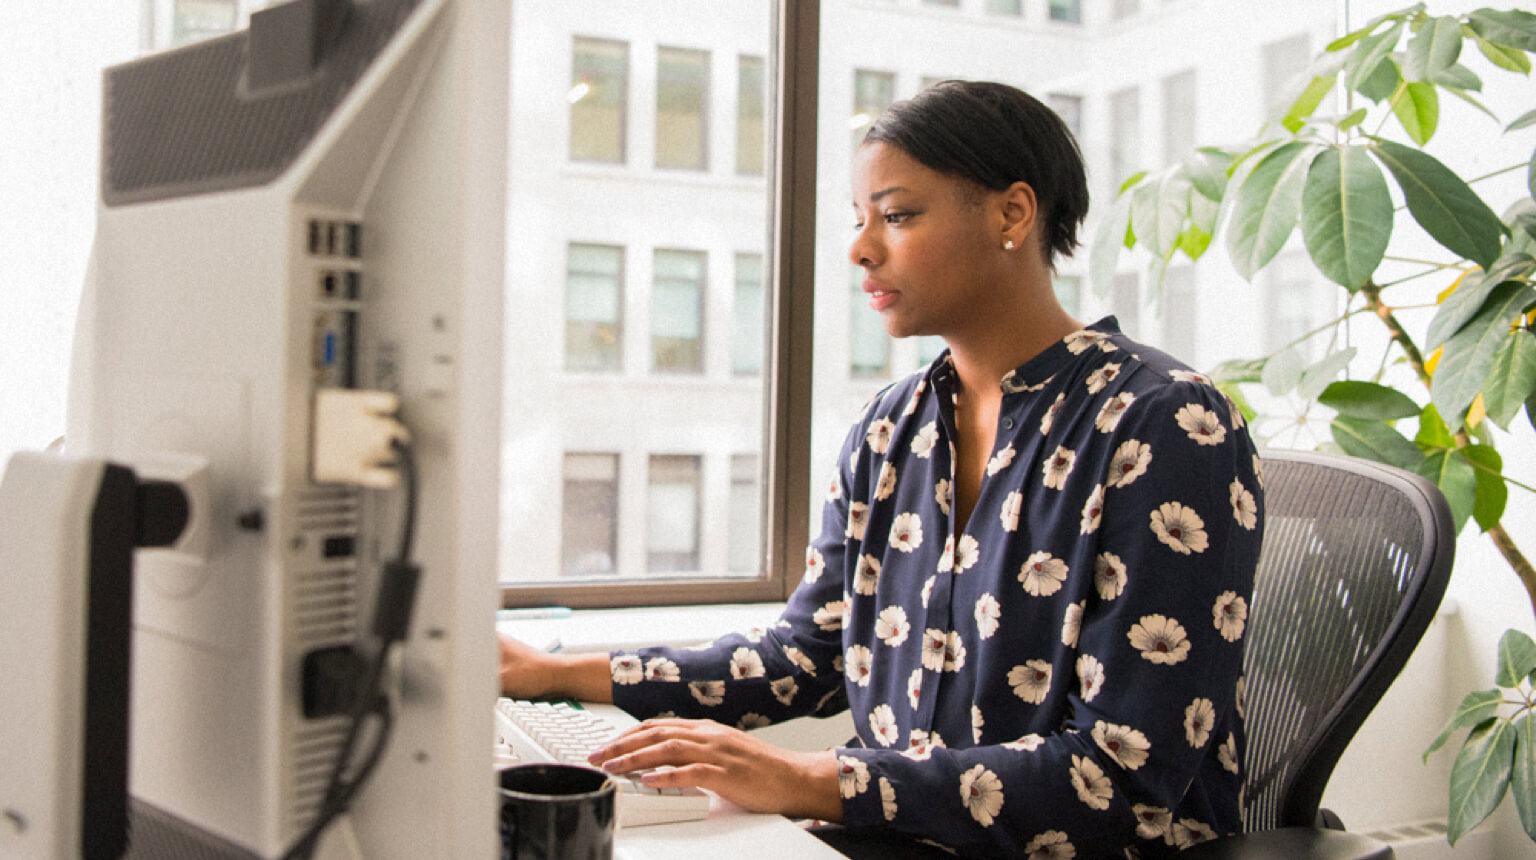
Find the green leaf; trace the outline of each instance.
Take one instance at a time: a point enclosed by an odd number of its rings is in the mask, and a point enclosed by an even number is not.
[[[1263,370],[1267,363],[1265,359],[1233,359],[1222,362],[1210,371],[1209,375],[1218,386],[1229,386],[1235,389],[1240,384],[1261,382]]]
[[[1434,404],[1425,406],[1420,416],[1419,426],[1415,439],[1416,444],[1423,450],[1428,450],[1438,448],[1453,448],[1456,442]]]
[[[1536,840],[1536,721],[1529,712],[1516,719],[1514,726],[1516,745],[1513,761],[1512,780],[1513,797],[1524,830],[1531,839]]]
[[[1437,484],[1448,503],[1452,514],[1454,533],[1459,534],[1472,515],[1476,504],[1477,480],[1475,470],[1467,460],[1459,455],[1455,448],[1439,448],[1426,453],[1414,471]]]
[[[1469,273],[1440,306],[1427,329],[1425,347],[1432,350],[1442,345],[1473,318],[1495,288],[1509,280],[1528,277],[1536,267],[1536,259],[1527,254],[1516,252],[1503,255],[1493,268],[1486,272]]]
[[[1403,64],[1403,75],[1410,81],[1429,81],[1434,79],[1435,75],[1453,66],[1459,57],[1463,40],[1460,22],[1455,16],[1443,16],[1431,19],[1420,27],[1408,42],[1405,60]]]
[[[1115,200],[1109,212],[1099,226],[1093,241],[1089,259],[1089,280],[1095,295],[1103,296],[1108,294],[1118,267],[1119,254],[1130,223],[1131,200],[1129,196],[1122,195]]]
[[[1118,194],[1124,194],[1124,192],[1141,182],[1147,175],[1147,171],[1142,170],[1134,173],[1126,178],[1122,183],[1118,190]]]
[[[1361,81],[1355,90],[1372,101],[1378,103],[1391,96],[1403,80],[1396,64],[1389,57],[1386,61],[1379,63],[1369,77]]]
[[[1438,242],[1460,256],[1471,259],[1487,269],[1499,255],[1503,226],[1498,217],[1464,181],[1435,158],[1419,150],[1387,140],[1378,140],[1373,147],[1374,154],[1393,174],[1403,192],[1409,209],[1418,223]]]
[[[1477,45],[1481,52],[1495,65],[1506,70],[1520,74],[1528,74],[1531,69],[1531,62],[1522,49],[1497,44],[1489,41],[1479,36],[1475,36]]]
[[[1367,109],[1362,107],[1354,110],[1337,121],[1335,125],[1338,131],[1343,132],[1355,127],[1365,120],[1368,115]]]
[[[1301,129],[1333,87],[1336,79],[1336,75],[1327,75],[1313,78],[1280,121],[1282,126],[1288,131],[1294,134]]]
[[[1536,197],[1536,151],[1533,151],[1533,155],[1530,164],[1528,172],[1528,186],[1533,197]]]
[[[1485,409],[1490,420],[1506,431],[1526,400],[1536,392],[1536,335],[1526,329],[1517,329],[1501,344],[1496,354],[1483,393]]]
[[[1495,682],[1500,687],[1513,689],[1518,687],[1522,681],[1536,671],[1536,644],[1528,634],[1516,629],[1509,629],[1504,633],[1499,642],[1497,656],[1498,661]]]
[[[1318,398],[1319,403],[1349,417],[1382,421],[1390,421],[1419,415],[1422,409],[1411,398],[1394,388],[1376,383],[1361,381],[1338,381],[1329,385]]]
[[[1384,422],[1337,415],[1330,423],[1333,439],[1346,454],[1388,464],[1413,471],[1425,458],[1419,447],[1394,428]]]
[[[1277,254],[1297,225],[1301,207],[1304,177],[1315,145],[1293,140],[1281,146],[1261,160],[1243,183],[1238,193],[1228,235],[1228,251],[1238,272],[1248,280]]]
[[[1215,147],[1202,147],[1187,155],[1181,162],[1185,172],[1196,191],[1210,200],[1218,203],[1222,200],[1226,190],[1228,179],[1228,171],[1233,164],[1234,158],[1231,154]]]
[[[1474,729],[1453,764],[1449,788],[1450,805],[1447,837],[1452,844],[1487,818],[1502,800],[1510,784],[1515,740],[1512,722],[1502,719],[1496,719]]]
[[[1508,281],[1495,288],[1475,317],[1446,342],[1442,356],[1434,374],[1431,393],[1432,399],[1440,413],[1453,428],[1461,425],[1460,418],[1480,392],[1492,366],[1495,354],[1505,339],[1514,321],[1522,315],[1523,309],[1536,300],[1536,287],[1517,281]]]
[[[1524,128],[1531,125],[1536,124],[1536,110],[1531,110],[1510,123],[1505,129],[1506,133]]]
[[[1201,194],[1191,194],[1189,200],[1189,226],[1180,244],[1181,249],[1193,260],[1199,258],[1207,249],[1213,239],[1221,212],[1221,204]]]
[[[1476,480],[1473,518],[1484,532],[1498,524],[1506,508],[1508,499],[1508,488],[1502,475],[1502,458],[1496,449],[1488,445],[1479,444],[1462,447],[1459,451],[1473,466]]]
[[[1308,170],[1302,198],[1302,230],[1308,252],[1323,274],[1354,293],[1369,279],[1381,262],[1390,237],[1393,220],[1393,206],[1386,181],[1379,168],[1363,148],[1351,146],[1329,147],[1314,159]]]
[[[1293,390],[1300,381],[1305,369],[1305,365],[1301,356],[1294,348],[1288,348],[1269,357],[1264,363],[1261,370],[1261,379],[1266,388],[1274,395],[1281,396]]]
[[[1473,691],[1465,696],[1443,728],[1441,733],[1423,754],[1424,759],[1443,746],[1458,729],[1477,725],[1496,716],[1504,695],[1498,688],[1480,691]]]
[[[1372,78],[1382,64],[1390,62],[1389,55],[1396,44],[1403,29],[1403,23],[1398,21],[1381,33],[1361,38],[1355,46],[1345,66],[1345,87],[1350,90],[1358,90],[1362,82]]]
[[[1504,11],[1480,8],[1469,15],[1469,25],[1478,36],[1500,45],[1528,51],[1536,50],[1536,16],[1528,12],[1517,10]]]
[[[1433,136],[1438,123],[1439,109],[1438,95],[1435,84],[1427,82],[1404,82],[1393,96],[1392,108],[1400,123],[1411,139],[1422,146]]]
[[[1165,259],[1171,255],[1180,237],[1188,211],[1192,185],[1177,169],[1159,173],[1137,187],[1132,195],[1131,224],[1141,241],[1154,255]]]
[[[1303,371],[1297,387],[1297,394],[1307,400],[1315,400],[1327,386],[1331,384],[1340,373],[1344,372],[1357,353],[1357,348],[1350,347],[1329,354]]]
[[[1438,84],[1449,90],[1454,92],[1492,116],[1491,112],[1469,97],[1463,91],[1481,91],[1483,81],[1469,68],[1460,64],[1455,64],[1448,68],[1436,72],[1430,82]]]

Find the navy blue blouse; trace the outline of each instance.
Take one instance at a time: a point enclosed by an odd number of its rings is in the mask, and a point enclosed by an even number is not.
[[[1263,521],[1260,464],[1240,413],[1207,379],[1153,348],[1132,342],[1110,317],[1067,337],[1000,380],[1004,394],[995,444],[971,519],[957,534],[952,517],[955,370],[947,355],[875,397],[846,439],[836,476],[827,489],[821,533],[808,549],[805,576],[775,627],[732,634],[695,650],[656,648],[611,655],[615,702],[637,716],[705,717],[745,728],[851,706],[858,734],[838,755],[845,826],[897,830],[974,855],[1084,858],[1125,852],[1152,858],[1241,827],[1238,804],[1243,747],[1241,649]]]

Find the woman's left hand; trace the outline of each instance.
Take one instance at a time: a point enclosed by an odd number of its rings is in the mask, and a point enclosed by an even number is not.
[[[656,719],[645,722],[618,737],[590,757],[590,762],[613,774],[643,771],[642,782],[656,789],[694,787],[704,788],[750,811],[776,813],[797,818],[813,818],[836,823],[842,816],[836,757],[831,751],[812,753],[795,752],[771,745],[747,733],[709,720]]]

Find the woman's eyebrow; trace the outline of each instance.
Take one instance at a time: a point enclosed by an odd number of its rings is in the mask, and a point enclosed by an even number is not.
[[[906,187],[898,186],[892,186],[872,193],[869,198],[871,202],[877,202],[884,197],[896,192],[907,191]]]

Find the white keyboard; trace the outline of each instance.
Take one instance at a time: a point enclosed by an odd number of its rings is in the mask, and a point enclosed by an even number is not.
[[[493,749],[499,766],[517,762],[559,762],[588,765],[587,756],[617,734],[638,722],[617,708],[561,702],[553,703],[501,698],[495,703],[496,745]],[[619,827],[626,827],[703,819],[708,817],[711,796],[698,789],[658,789],[646,786],[633,774],[613,776],[621,788],[617,805]]]

